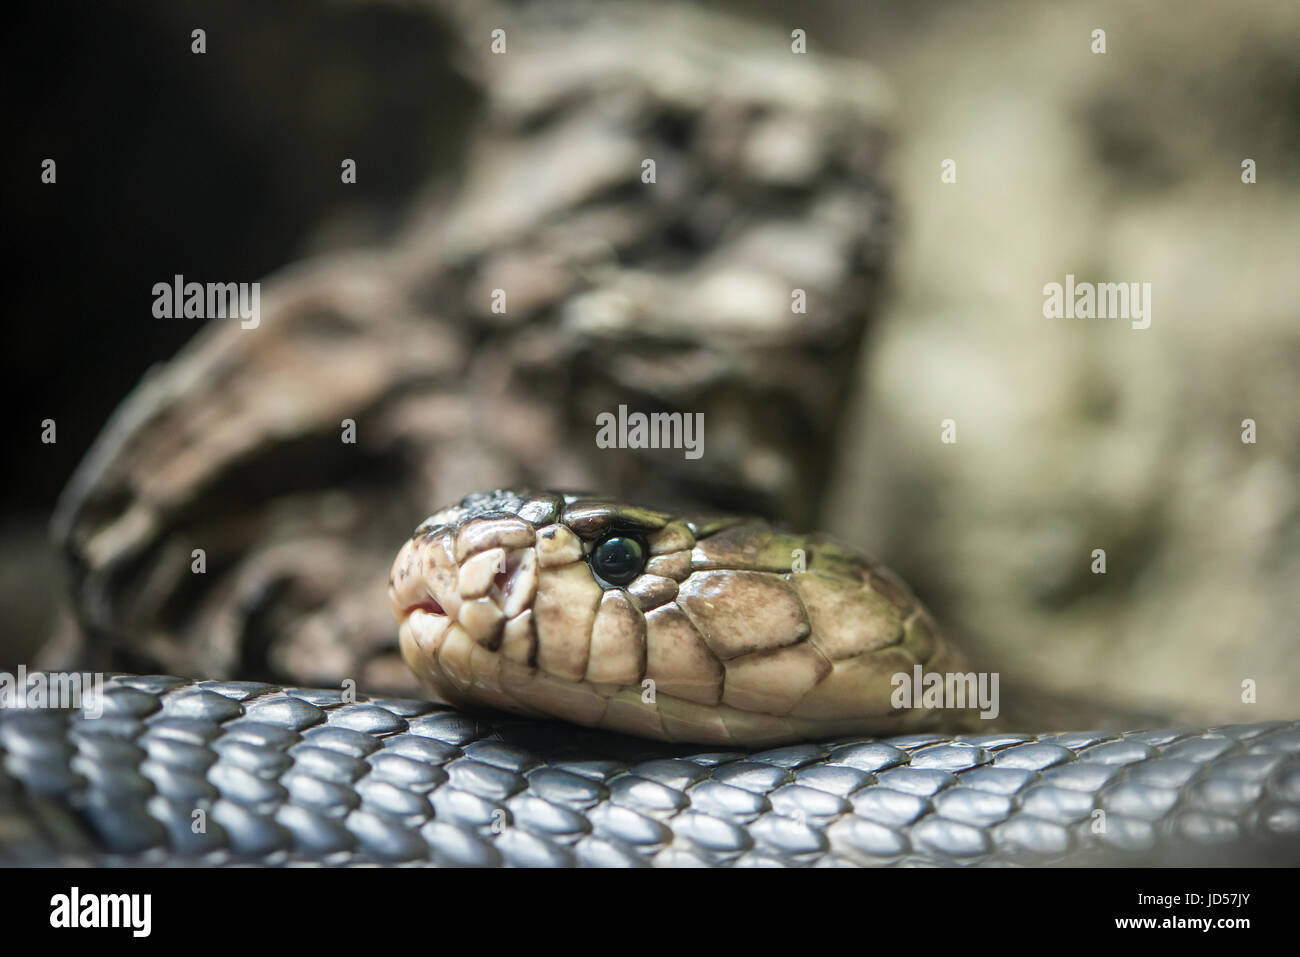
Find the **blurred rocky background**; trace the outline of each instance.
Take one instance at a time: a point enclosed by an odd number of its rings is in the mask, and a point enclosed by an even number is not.
[[[1300,9],[1292,2],[1018,2],[821,3],[793,12],[774,2],[723,4],[729,13],[808,33],[808,49],[869,62],[887,76],[896,98],[892,168],[897,208],[892,297],[868,334],[857,401],[822,526],[892,564],[951,626],[986,644],[995,657],[1066,691],[1101,691],[1122,700],[1170,703],[1205,721],[1293,716],[1300,697],[1300,309]],[[5,43],[7,262],[5,376],[13,395],[10,466],[4,471],[0,595],[6,623],[0,668],[25,660],[53,629],[62,592],[44,530],[54,498],[114,405],[152,364],[174,354],[188,326],[121,321],[150,307],[143,295],[160,271],[260,276],[312,252],[374,244],[393,235],[413,201],[456,177],[477,95],[455,57],[456,7],[390,3],[298,3],[269,6],[246,2],[100,8],[45,3],[16,7]],[[1044,319],[1042,286],[1069,273],[1086,280],[1152,282],[1153,323],[1139,331],[1120,321]],[[61,161],[56,201],[32,175],[45,155],[94,156],[94,178]],[[356,191],[338,190],[336,169],[304,157],[354,155],[370,172]],[[210,46],[202,72],[183,69],[191,23],[207,26]],[[39,444],[40,419],[59,421],[58,445]],[[1259,444],[1241,444],[1241,419],[1258,421]],[[1107,549],[1108,574],[1091,574],[1092,549]],[[1258,681],[1259,704],[1241,703],[1242,680]],[[957,421],[958,443],[940,443],[940,422]],[[1241,184],[1242,159],[1258,163],[1258,183]],[[940,182],[943,160],[957,161],[957,183]],[[1106,54],[1091,53],[1093,30],[1106,30]],[[123,188],[97,188],[107,173]]]
[[[968,629],[1022,667],[1057,687],[1172,702],[1204,720],[1290,717],[1300,708],[1300,56],[1300,6],[1286,1],[925,4],[928,17],[843,19],[826,43],[857,38],[859,49],[892,78],[899,101],[895,169],[900,224],[894,298],[863,358],[864,395],[836,500],[836,531],[888,558],[953,623]],[[1141,331],[1114,319],[1044,319],[1042,287],[1069,274],[1092,281],[1151,282],[1152,326]],[[957,420],[957,444],[939,443],[940,421]],[[940,183],[940,162],[957,160],[957,184]],[[1095,547],[1108,553],[1107,575],[1090,572]],[[1258,704],[1242,704],[1242,681],[1258,682]],[[1245,418],[1258,422],[1258,444],[1240,441]],[[1106,30],[1107,53],[1090,52],[1094,29]],[[1243,185],[1241,163],[1257,163],[1258,183]]]
[[[432,181],[455,175],[476,103],[475,88],[455,66],[456,39],[448,18],[411,4],[290,1],[272,6],[249,0],[204,0],[183,4],[84,4],[56,1],[13,4],[1,44],[5,79],[0,94],[7,139],[4,161],[6,223],[2,246],[7,277],[0,365],[13,422],[0,489],[0,606],[5,610],[0,669],[28,661],[56,626],[67,596],[48,531],[56,497],[114,408],[150,367],[173,356],[200,324],[151,320],[151,284],[171,274],[260,277],[313,252],[380,242],[402,223],[413,196]],[[318,159],[346,155],[374,172],[341,190],[337,164]],[[43,185],[37,172],[46,156],[57,159],[58,186]],[[191,30],[206,29],[207,53],[191,54]],[[40,442],[40,422],[57,422],[57,444]]]

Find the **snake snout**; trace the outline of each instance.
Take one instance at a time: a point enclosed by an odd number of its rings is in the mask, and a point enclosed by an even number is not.
[[[403,547],[394,563],[390,584],[390,603],[398,622],[402,657],[426,686],[439,697],[457,702],[484,697],[489,682],[474,669],[491,660],[505,643],[532,645],[531,607],[537,590],[537,559],[533,526],[518,519],[479,519],[456,524],[438,524],[433,517]]]

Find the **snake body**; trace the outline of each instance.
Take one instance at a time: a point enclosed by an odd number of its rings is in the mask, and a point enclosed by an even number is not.
[[[461,866],[871,866],[933,864],[1295,864],[1300,858],[1300,722],[1129,732],[848,737],[755,750],[686,747],[526,718],[479,716],[417,700],[349,698],[341,689],[282,688],[261,683],[123,676],[109,680],[100,718],[71,711],[0,711],[0,864],[404,863]]]

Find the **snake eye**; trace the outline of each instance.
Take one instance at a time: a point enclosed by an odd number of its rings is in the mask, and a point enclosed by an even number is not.
[[[594,547],[590,555],[590,563],[593,570],[600,579],[609,584],[619,586],[628,584],[640,574],[645,564],[645,547],[637,538],[621,535],[616,535],[602,541]]]

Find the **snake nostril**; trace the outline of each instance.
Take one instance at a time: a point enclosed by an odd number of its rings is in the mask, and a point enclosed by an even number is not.
[[[518,552],[510,552],[503,563],[498,568],[493,580],[497,595],[503,599],[508,597],[518,581],[518,573],[522,563],[522,555]]]

